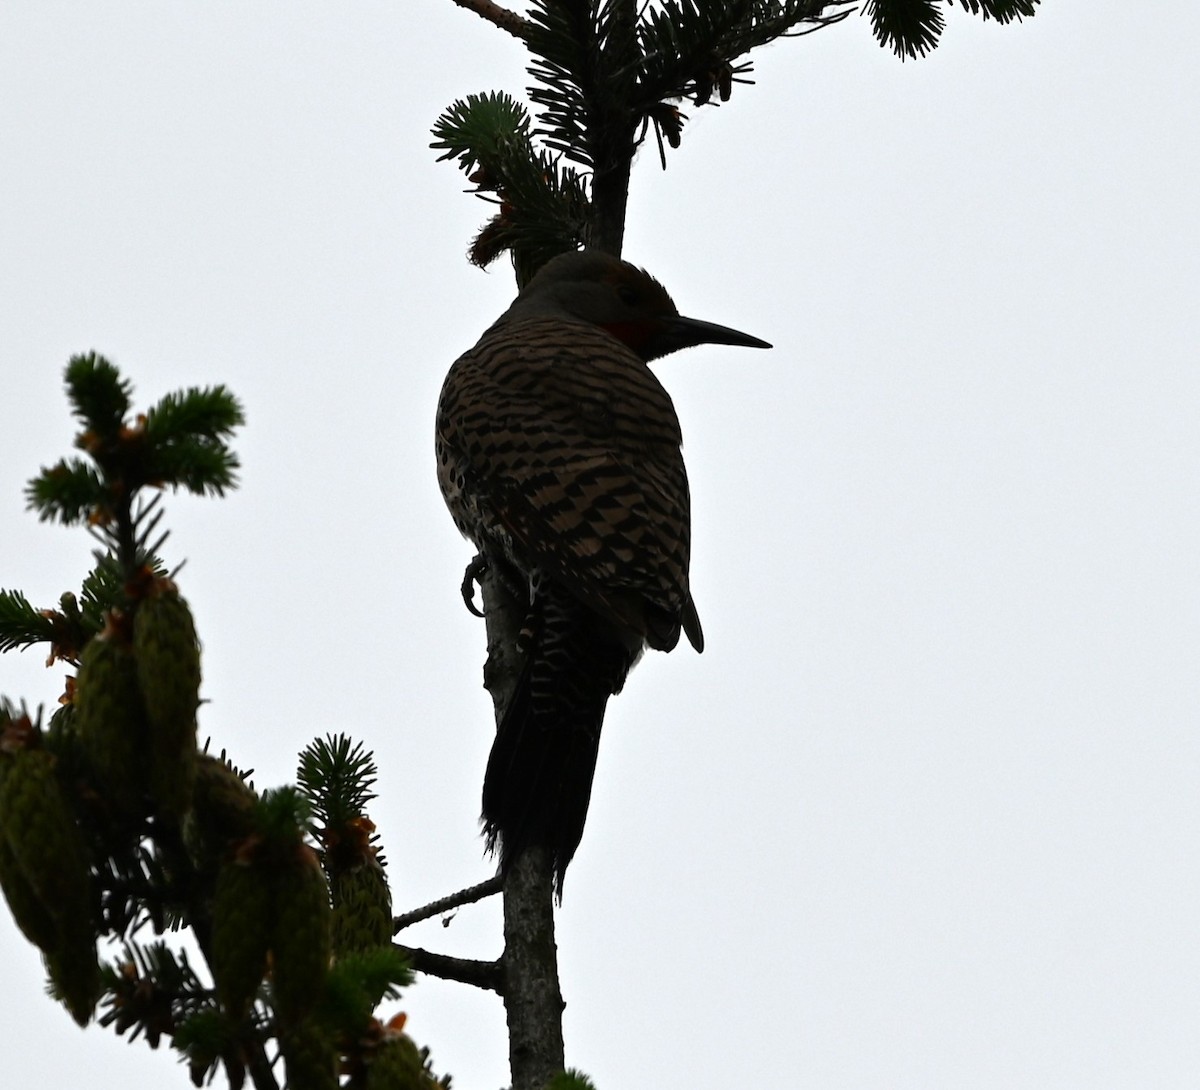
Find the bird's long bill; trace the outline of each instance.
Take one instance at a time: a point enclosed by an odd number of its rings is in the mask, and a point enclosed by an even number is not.
[[[665,336],[673,345],[673,350],[703,344],[720,344],[759,348],[772,348],[771,344],[761,339],[725,326],[686,317],[676,317],[668,321]]]

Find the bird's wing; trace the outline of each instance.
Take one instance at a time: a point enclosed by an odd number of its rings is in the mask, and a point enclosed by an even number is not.
[[[674,646],[684,614],[693,619],[688,584],[690,541],[689,495],[678,422],[669,396],[641,359],[596,326],[549,319],[529,319],[493,329],[450,372],[439,410],[439,447],[455,460],[462,489],[472,497],[482,521],[495,520],[483,535],[503,544],[521,568],[539,568],[602,613],[642,634],[654,647]]]

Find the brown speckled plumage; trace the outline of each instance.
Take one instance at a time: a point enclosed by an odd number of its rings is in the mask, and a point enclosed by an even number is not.
[[[449,371],[437,411],[436,447],[439,482],[455,523],[488,560],[504,563],[529,582],[531,644],[522,683],[501,720],[484,787],[484,821],[490,844],[500,848],[502,868],[528,843],[541,843],[551,850],[559,883],[582,834],[604,709],[644,646],[671,651],[683,630],[698,651],[704,643],[689,587],[690,505],[679,423],[670,398],[645,361],[705,340],[765,347],[764,343],[727,329],[680,318],[664,288],[642,271],[606,255],[586,251],[561,256],[544,267],[509,309]]]
[[[451,369],[439,407],[438,466],[441,486],[459,529],[482,549],[497,547],[521,572],[537,570],[571,590],[581,601],[664,650],[676,645],[685,606],[689,603],[690,502],[678,421],[668,394],[642,359],[597,326],[551,318],[526,318],[494,327]]]

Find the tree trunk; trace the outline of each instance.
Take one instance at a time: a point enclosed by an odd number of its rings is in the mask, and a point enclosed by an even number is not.
[[[536,847],[517,855],[504,882],[503,896],[505,950],[502,956],[503,992],[509,1035],[511,1090],[543,1090],[548,1081],[565,1067],[562,1021],[563,1002],[558,977],[554,924],[553,879],[549,854]],[[485,686],[493,697],[497,724],[515,688],[524,662],[516,641],[524,619],[525,605],[511,594],[492,567],[481,581],[488,636],[488,657],[484,672]]]

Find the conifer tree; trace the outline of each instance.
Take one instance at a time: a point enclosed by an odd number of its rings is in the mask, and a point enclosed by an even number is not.
[[[496,991],[508,1009],[513,1090],[586,1090],[590,1080],[565,1066],[554,942],[552,880],[544,859],[517,864],[504,886],[504,951],[494,962],[471,961],[395,945],[391,937],[413,922],[501,891],[496,879],[395,917],[381,848],[368,812],[376,771],[372,754],[342,735],[316,739],[299,757],[296,786],[261,793],[227,756],[207,753],[199,723],[200,641],[170,555],[160,499],[164,489],[218,497],[235,486],[238,461],[229,441],[244,421],[240,404],[225,387],[185,390],[136,415],[131,384],[103,356],[73,357],[66,369],[67,395],[79,424],[78,451],[33,478],[28,505],[40,518],[89,529],[97,543],[95,567],[52,608],[35,608],[19,590],[0,591],[0,652],[47,644],[50,658],[77,668],[52,716],[0,699],[0,885],[16,926],[43,955],[52,992],[75,1020],[178,1049],[196,1086],[220,1073],[233,1088],[426,1088],[450,1085],[404,1030],[403,1015],[383,1023],[374,1012],[422,972]],[[482,267],[508,253],[520,285],[553,255],[584,245],[620,256],[632,164],[647,144],[663,167],[686,140],[689,111],[727,103],[751,81],[750,53],[767,43],[842,23],[855,9],[844,0],[535,0],[522,13],[488,0],[453,0],[523,42],[530,52],[528,105],[502,90],[473,94],[451,105],[433,127],[434,149],[456,161],[494,213],[470,245],[469,259]],[[877,40],[903,59],[923,56],[938,44],[949,0],[866,0],[859,6]],[[502,585],[485,574],[482,583],[492,658],[487,676],[498,709],[515,679],[520,610]],[[957,0],[966,12],[1004,24],[1034,15],[1038,0]],[[203,964],[173,934],[188,930]]]
[[[643,6],[632,0],[533,0],[525,17],[487,0],[455,0],[524,42],[530,53],[528,100],[532,109],[502,90],[475,94],[454,103],[434,125],[434,149],[457,162],[482,198],[498,208],[469,246],[469,260],[482,267],[509,253],[519,287],[554,255],[586,245],[620,257],[632,165],[640,148],[652,138],[662,168],[684,141],[689,110],[725,104],[752,79],[751,51],[783,37],[801,36],[843,21],[855,10],[849,0],[669,0]],[[564,1065],[561,1019],[562,1000],[557,974],[550,861],[543,852],[520,856],[504,883],[505,950],[501,960],[514,1090],[535,1090]],[[481,580],[489,655],[485,676],[499,719],[520,676],[522,657],[517,647],[525,609],[496,574],[486,571]],[[862,8],[878,41],[904,58],[924,56],[936,45],[945,23],[936,0],[870,0]],[[960,0],[969,12],[1004,24],[1034,14],[1035,0]],[[477,572],[470,567],[464,587],[469,587]]]

